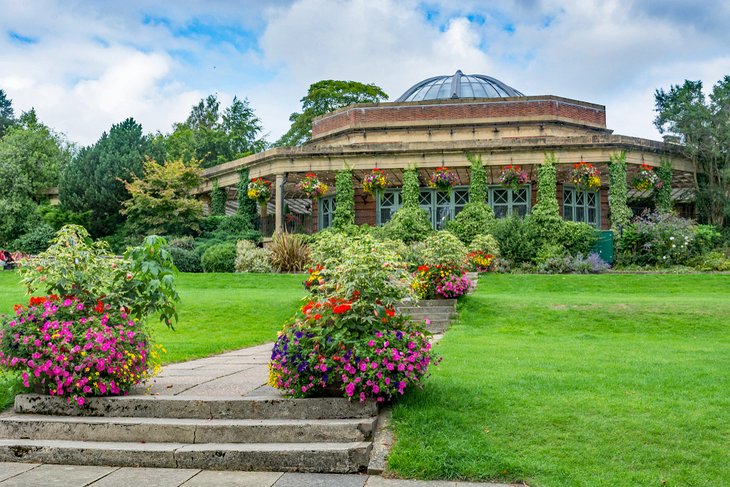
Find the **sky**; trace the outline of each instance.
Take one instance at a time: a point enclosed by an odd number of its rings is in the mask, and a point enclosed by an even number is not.
[[[614,133],[660,140],[654,125],[654,90],[691,80],[702,80],[706,91],[730,72],[730,2],[719,0],[502,0],[498,2],[473,0],[412,1],[408,0],[193,0],[159,1],[129,0],[0,0],[0,86],[12,100],[16,114],[35,108],[40,120],[80,145],[90,145],[114,124],[132,116],[149,132],[170,132],[173,123],[185,120],[193,104],[209,94],[216,94],[226,107],[234,96],[248,99],[272,143],[289,128],[289,115],[302,107],[300,101],[311,84],[325,78],[378,84],[394,100],[413,84],[428,77],[462,72],[493,76],[527,95],[555,95],[606,105],[608,126]]]

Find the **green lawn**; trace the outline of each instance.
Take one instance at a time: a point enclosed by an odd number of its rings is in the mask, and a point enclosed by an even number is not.
[[[404,477],[525,481],[531,486],[730,485],[730,275],[628,275],[570,276],[490,275],[480,278],[478,292],[462,301],[460,322],[453,326],[436,349],[445,357],[423,390],[409,396],[393,409],[397,442],[388,461],[391,471]]]
[[[154,338],[168,350],[163,359],[166,363],[188,360],[275,340],[277,332],[285,320],[293,316],[305,294],[302,284],[303,275],[253,274],[179,274],[177,284],[182,299],[179,308],[180,321],[173,332],[158,323],[153,323]],[[16,303],[27,303],[27,298],[19,284],[17,274],[9,272],[0,272],[0,312],[12,312],[12,305]],[[16,380],[0,374],[0,410],[14,397]]]

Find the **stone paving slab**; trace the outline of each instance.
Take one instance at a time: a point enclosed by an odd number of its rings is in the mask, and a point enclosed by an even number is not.
[[[328,487],[332,486],[343,487],[363,487],[367,480],[367,476],[352,474],[314,474],[292,473],[285,473],[272,487]]]
[[[157,487],[178,487],[200,471],[193,469],[166,469],[123,467],[92,483],[90,486],[95,487],[140,487],[150,485]]]
[[[271,487],[282,475],[282,473],[276,472],[238,472],[216,471],[199,471],[201,472],[182,484],[182,487]]]
[[[6,480],[0,482],[0,486],[5,487],[47,487],[51,486],[68,487],[81,487],[86,486],[99,479],[104,477],[118,469],[114,467],[82,466],[58,465],[41,465],[26,472]]]
[[[11,463],[5,462],[0,462],[0,481],[2,481],[28,471],[39,466],[38,464]]]

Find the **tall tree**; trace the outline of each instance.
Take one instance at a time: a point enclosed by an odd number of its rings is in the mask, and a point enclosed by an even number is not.
[[[89,229],[90,233],[97,237],[114,233],[125,220],[120,213],[122,202],[129,198],[129,194],[123,183],[143,174],[143,161],[149,150],[150,144],[149,138],[143,135],[142,126],[130,117],[123,122],[113,125],[108,133],[103,133],[100,139],[92,146],[83,148],[62,172],[59,187],[59,195],[64,208],[77,212],[92,211]]]
[[[307,95],[302,98],[302,113],[292,113],[289,119],[292,124],[288,132],[283,135],[274,145],[279,146],[296,146],[305,144],[311,140],[312,121],[316,117],[355,103],[379,102],[388,99],[388,95],[381,88],[374,84],[365,84],[353,81],[329,80],[322,80],[310,86]]]
[[[12,106],[12,102],[7,96],[4,90],[0,89],[0,138],[2,138],[4,134],[8,127],[14,123],[14,112]]]
[[[672,85],[669,91],[658,89],[655,93],[655,107],[657,114],[654,123],[661,133],[668,133],[679,137],[683,154],[694,163],[696,171],[696,200],[701,220],[719,226],[729,225],[730,221],[730,129],[730,76],[726,76],[713,87],[708,102],[702,90],[702,82],[686,80],[683,85]]]
[[[264,150],[268,146],[265,140],[260,134],[262,127],[247,99],[242,100],[234,97],[231,105],[221,112],[220,103],[215,95],[209,95],[193,107],[186,121],[174,125],[174,130],[165,140],[167,159],[181,159],[185,161],[198,160],[202,167],[209,167]]]
[[[36,209],[39,202],[43,199],[42,190],[57,184],[59,171],[65,166],[70,158],[71,151],[69,145],[59,136],[46,126],[38,121],[35,111],[30,111],[22,114],[18,121],[8,129],[4,137],[0,140],[0,246],[28,231],[37,219]]]

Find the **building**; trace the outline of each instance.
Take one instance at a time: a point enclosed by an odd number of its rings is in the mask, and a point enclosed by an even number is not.
[[[232,206],[241,168],[248,168],[250,177],[263,177],[274,182],[274,195],[269,205],[277,229],[284,229],[289,221],[297,221],[303,231],[312,232],[330,225],[334,209],[334,179],[336,172],[346,167],[354,168],[356,224],[382,225],[399,208],[402,169],[417,166],[421,183],[421,206],[429,212],[434,228],[440,228],[460,210],[467,201],[469,154],[480,155],[486,167],[490,186],[488,202],[498,217],[527,214],[535,203],[537,166],[543,162],[547,151],[558,157],[558,198],[564,219],[587,222],[603,230],[610,227],[608,196],[608,162],[612,154],[626,151],[630,179],[642,164],[657,167],[663,157],[671,161],[673,170],[673,197],[677,204],[686,204],[694,176],[692,163],[683,157],[675,144],[615,134],[606,127],[606,108],[601,105],[551,95],[527,96],[496,79],[482,75],[466,75],[459,71],[452,75],[432,77],[415,84],[394,102],[352,105],[314,119],[311,142],[301,147],[275,148],[205,170],[206,182],[198,191],[204,196],[211,191],[214,180],[227,189]],[[579,191],[569,183],[572,165],[582,161],[593,164],[601,171],[601,188],[595,191]],[[314,203],[296,189],[297,182],[310,171],[330,185],[330,193]],[[376,167],[386,172],[393,185],[384,191],[379,201],[362,190],[361,179]],[[457,175],[458,184],[450,194],[429,188],[427,184],[434,169],[445,165]],[[519,165],[529,176],[529,182],[514,189],[499,185],[501,170],[508,165]],[[634,190],[630,193],[639,201],[643,195]]]

